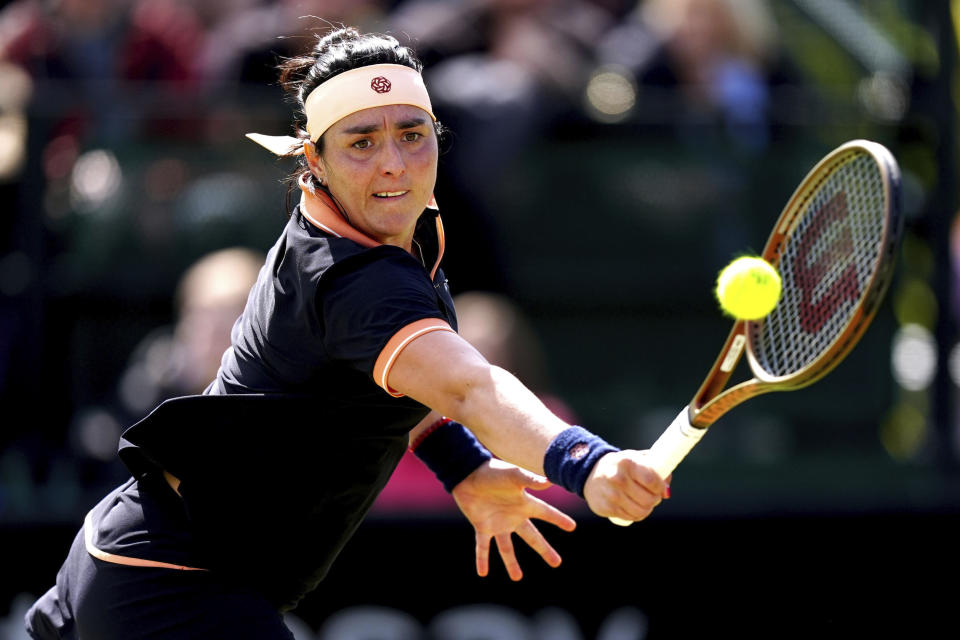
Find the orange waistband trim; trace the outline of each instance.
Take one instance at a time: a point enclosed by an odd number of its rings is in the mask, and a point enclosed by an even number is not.
[[[84,523],[84,539],[87,552],[95,558],[110,563],[128,566],[141,567],[162,568],[187,571],[209,571],[206,569],[186,566],[170,563],[119,555],[106,552],[96,547],[93,541],[93,534],[92,511],[87,513]]]
[[[163,473],[164,478],[173,491],[179,495],[179,487],[181,482],[177,477],[168,472],[169,471],[164,470]]]

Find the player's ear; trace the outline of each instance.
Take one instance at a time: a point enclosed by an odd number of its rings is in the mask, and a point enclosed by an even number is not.
[[[309,140],[303,142],[304,154],[308,167],[311,172],[319,181],[322,186],[326,183],[325,172],[322,160],[317,150],[315,143]]]

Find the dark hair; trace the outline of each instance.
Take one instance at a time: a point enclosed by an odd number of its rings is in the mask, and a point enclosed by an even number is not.
[[[295,125],[297,137],[308,139],[304,101],[317,86],[343,72],[362,67],[378,64],[399,64],[421,72],[422,64],[411,49],[400,44],[396,38],[385,34],[375,33],[363,34],[353,27],[335,28],[325,35],[316,35],[317,42],[309,53],[284,60],[279,66],[279,83],[295,108]],[[296,187],[296,182],[305,167],[305,160],[301,159],[302,166],[292,175],[288,177],[292,189]],[[434,125],[439,139],[443,133],[443,127],[438,122]],[[323,136],[316,142],[318,152],[323,152]]]

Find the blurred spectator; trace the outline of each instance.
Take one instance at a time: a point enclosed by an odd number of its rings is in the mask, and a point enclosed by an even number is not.
[[[65,133],[78,137],[85,135],[101,140],[124,141],[138,121],[139,110],[131,109],[131,103],[158,108],[157,97],[171,88],[178,91],[195,86],[196,76],[195,62],[203,39],[203,33],[190,5],[182,0],[143,0],[131,3],[124,0],[63,0],[59,2],[42,2],[38,0],[20,0],[5,7],[0,14],[0,59],[22,66],[34,79],[44,81],[42,100],[34,106],[39,116],[57,116],[49,139]],[[153,83],[149,85],[137,84],[137,91],[130,91],[124,82]]]
[[[144,110],[146,116],[140,124],[141,135],[166,139],[172,136],[184,140],[194,139],[203,129],[204,109],[193,109],[189,118],[184,118],[177,105],[199,89],[199,71],[197,62],[203,47],[205,34],[191,3],[181,0],[138,0],[130,5],[129,16],[125,31],[119,41],[116,74],[126,85],[118,97],[126,112],[122,114],[132,122],[139,122],[138,113]]]
[[[187,270],[179,282],[176,293],[177,320],[174,326],[158,329],[146,337],[137,348],[121,380],[119,393],[125,412],[137,418],[166,398],[201,393],[216,376],[223,353],[230,345],[230,333],[234,323],[243,311],[250,290],[264,262],[265,255],[250,249],[235,247],[213,252],[200,259]]]
[[[471,344],[490,362],[511,372],[543,401],[546,406],[564,421],[572,424],[578,422],[575,413],[552,389],[546,364],[539,340],[529,320],[518,306],[501,294],[479,291],[460,293],[454,299],[458,322],[458,333]],[[418,510],[422,512],[455,509],[455,503],[424,464],[408,450],[375,505],[375,512],[389,512]],[[536,495],[555,505],[568,510],[586,505],[576,497],[562,488],[553,487]]]
[[[0,14],[0,55],[4,59],[23,66],[36,78],[105,78],[115,72],[116,46],[126,18],[125,5],[121,0],[63,0],[59,2],[46,2],[39,0],[18,0],[5,7]]]
[[[63,134],[74,138],[94,126],[96,115],[112,113],[117,93],[113,86],[118,34],[123,26],[123,15],[116,0],[66,0],[56,3],[33,0],[20,0],[5,7],[0,13],[0,60],[22,67],[33,79],[47,81],[45,86],[38,87],[45,99],[55,98],[56,115],[54,120],[42,122],[43,128],[50,132],[42,138],[52,140]],[[54,115],[48,111],[38,95],[33,108],[42,110],[47,119]]]
[[[140,0],[132,5],[128,30],[123,39],[118,72],[122,79],[172,84],[182,91],[197,86],[198,74],[196,60],[204,42],[204,34],[198,17],[190,5],[179,0]]]
[[[633,75],[641,93],[638,100],[652,103],[645,106],[665,117],[664,122],[679,118],[680,124],[720,124],[729,132],[731,141],[753,150],[764,150],[770,139],[771,86],[785,81],[777,44],[777,26],[766,0],[644,0],[631,18],[605,36],[598,46],[598,62],[623,68]]]
[[[0,184],[6,184],[17,179],[26,161],[27,123],[25,112],[33,90],[33,83],[28,74],[19,66],[6,62],[0,61],[0,133]],[[13,216],[7,216],[8,222]]]

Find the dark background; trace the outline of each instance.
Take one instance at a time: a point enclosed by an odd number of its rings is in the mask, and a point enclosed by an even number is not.
[[[407,37],[422,55],[438,118],[450,127],[437,192],[449,238],[446,268],[454,293],[480,291],[508,298],[532,327],[527,346],[539,357],[529,379],[584,425],[623,447],[646,447],[691,398],[730,328],[711,298],[715,274],[732,256],[760,249],[794,187],[821,156],[849,138],[869,138],[889,146],[903,169],[906,230],[895,281],[874,323],[853,353],[827,379],[799,392],[758,398],[724,417],[676,472],[673,498],[644,523],[622,530],[565,501],[581,523],[577,533],[547,532],[566,559],[562,569],[550,570],[525,553],[525,581],[512,585],[497,563],[487,580],[473,576],[471,529],[431,484],[418,499],[405,485],[385,496],[326,581],[295,613],[319,638],[332,615],[353,606],[379,605],[410,616],[425,634],[444,613],[483,603],[501,606],[469,637],[523,637],[495,631],[497,615],[516,614],[525,637],[680,637],[707,630],[762,634],[905,630],[948,623],[942,598],[953,591],[960,493],[951,355],[956,341],[953,225],[956,215],[956,19],[948,2],[779,0],[742,5],[773,20],[775,55],[761,67],[765,106],[758,117],[745,101],[693,105],[633,2],[359,2],[98,2],[9,2],[0,7],[0,123],[5,137],[0,151],[0,478],[0,616],[9,611],[11,639],[19,605],[47,589],[87,508],[126,475],[110,451],[115,434],[141,414],[123,400],[123,383],[152,337],[177,322],[176,287],[185,270],[204,255],[227,246],[267,250],[284,223],[285,177],[294,168],[243,139],[243,132],[289,133],[289,113],[270,69],[277,59],[309,44],[301,35],[322,22],[290,20],[289,15],[313,15]],[[636,105],[619,115],[602,114],[590,100],[592,79],[606,70],[635,92]]]

